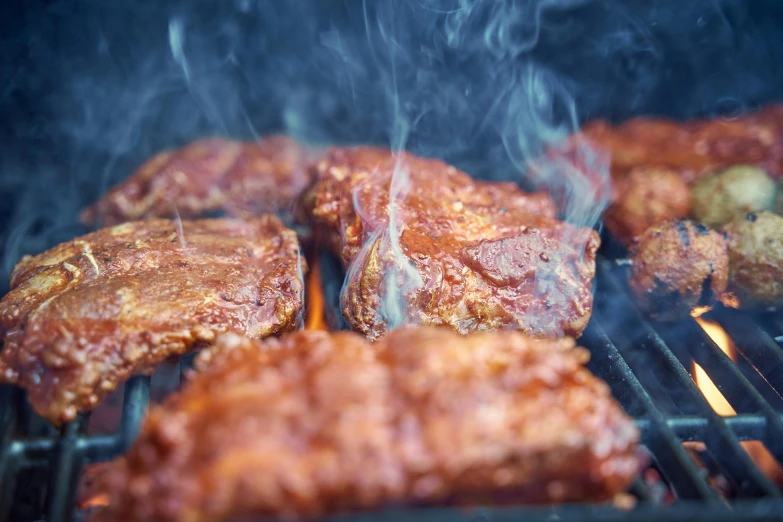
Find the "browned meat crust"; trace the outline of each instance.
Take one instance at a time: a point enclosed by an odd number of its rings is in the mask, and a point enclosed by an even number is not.
[[[95,519],[116,522],[219,521],[272,516],[315,516],[333,512],[371,509],[390,504],[478,503],[493,502],[540,503],[605,500],[626,489],[642,464],[636,427],[610,395],[608,387],[583,368],[589,354],[569,340],[533,341],[518,332],[477,333],[464,338],[444,328],[410,327],[393,331],[375,344],[353,333],[301,332],[261,343],[226,335],[198,356],[199,371],[179,392],[151,411],[139,437],[125,457],[117,460],[102,480],[110,506]]]
[[[245,217],[265,213],[275,213],[287,220],[293,215],[300,195],[311,183],[306,166],[309,154],[293,140],[283,136],[271,136],[255,142],[240,142],[217,138],[202,139],[177,150],[162,152],[150,159],[125,181],[111,190],[102,199],[82,213],[82,221],[88,224],[112,225],[144,218],[188,218],[205,217],[209,214],[224,211],[229,215]]]
[[[729,288],[739,300],[739,307],[745,308],[783,307],[783,217],[770,212],[757,212],[738,217],[724,228],[727,237],[729,252]]]
[[[330,244],[350,269],[342,298],[342,310],[351,327],[375,340],[391,326],[407,322],[450,326],[461,333],[507,327],[518,328],[534,336],[579,336],[588,322],[592,307],[591,285],[595,269],[595,253],[601,241],[593,230],[576,228],[554,219],[556,213],[552,201],[545,193],[527,194],[511,183],[479,182],[440,161],[401,154],[399,164],[388,150],[373,148],[351,149],[333,149],[315,167],[318,179],[305,204]],[[401,176],[394,181],[407,186],[405,197],[396,199],[395,220],[390,220],[389,203],[393,173],[398,165],[408,178]],[[394,307],[395,301],[405,306]]]
[[[662,320],[680,320],[698,305],[708,305],[723,294],[727,287],[729,260],[727,245],[722,235],[688,219],[676,219],[652,227],[643,234],[631,252],[632,268],[630,276],[630,286],[636,296],[638,304],[643,311]]]
[[[72,419],[78,411],[89,410],[131,374],[148,371],[168,357],[184,353],[214,339],[218,332],[232,331],[259,338],[291,330],[296,326],[302,306],[303,290],[302,274],[303,266],[295,232],[287,230],[275,216],[267,215],[245,221],[222,219],[182,222],[160,219],[123,224],[74,239],[38,256],[22,258],[11,276],[11,291],[0,302],[0,329],[5,345],[0,354],[0,380],[20,385],[28,391],[29,400],[38,413],[56,423]]]
[[[657,166],[675,169],[690,184],[716,169],[738,164],[751,165],[762,168],[775,178],[783,177],[783,106],[773,106],[733,119],[716,119],[681,122],[648,118],[634,118],[614,127],[603,121],[588,122],[574,139],[587,138],[590,143],[611,155],[612,171],[616,175],[638,166]]]
[[[630,245],[636,237],[641,236],[648,228],[672,219],[688,217],[691,209],[691,197],[689,187],[673,169],[654,167],[638,167],[633,169],[625,176],[618,178],[614,186],[614,198],[604,216],[607,229],[619,240],[626,245]]]

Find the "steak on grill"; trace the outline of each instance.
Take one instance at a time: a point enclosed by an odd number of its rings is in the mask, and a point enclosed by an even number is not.
[[[520,504],[606,500],[627,488],[642,465],[637,429],[610,395],[609,387],[583,368],[589,352],[575,346],[574,340],[534,341],[517,331],[478,333],[463,337],[445,328],[409,327],[392,331],[375,344],[354,333],[300,332],[262,343],[226,334],[197,357],[197,370],[181,391],[152,409],[139,436],[125,457],[120,457],[100,479],[99,490],[109,494],[108,507],[94,518],[98,521],[222,521],[267,517],[315,516],[335,512],[376,508],[387,504],[492,503]]]
[[[342,298],[343,313],[352,328],[375,340],[396,324],[415,323],[450,326],[461,333],[511,327],[537,337],[579,336],[589,320],[592,308],[591,285],[595,270],[595,254],[601,240],[593,230],[577,228],[557,220],[554,204],[546,193],[526,194],[514,184],[475,181],[466,174],[438,160],[426,159],[403,153],[396,156],[386,149],[365,147],[353,149],[334,148],[315,167],[317,181],[305,199],[305,207],[333,249],[349,270]]]
[[[234,216],[246,217],[266,213],[275,213],[287,220],[295,213],[299,196],[311,183],[305,164],[313,155],[291,139],[283,136],[271,136],[255,142],[241,142],[218,138],[201,139],[180,149],[162,152],[151,158],[126,180],[114,188],[82,214],[82,221],[88,224],[112,225],[144,218],[195,218],[221,212]]]
[[[0,353],[0,380],[25,388],[36,412],[56,423],[73,419],[79,411],[89,410],[131,374],[150,371],[167,357],[181,354],[214,340],[219,332],[234,331],[257,339],[291,330],[298,324],[303,298],[302,263],[296,233],[285,228],[276,217],[269,215],[243,220],[220,219],[183,222],[162,219],[133,222],[101,230],[60,245],[38,256],[22,258],[11,276],[11,290],[0,302],[0,331],[5,345]]]

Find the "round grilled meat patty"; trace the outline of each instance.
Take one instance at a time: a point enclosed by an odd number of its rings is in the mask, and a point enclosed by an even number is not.
[[[756,212],[737,218],[724,228],[727,239],[729,252],[729,288],[739,300],[740,308],[759,308],[778,307],[783,305],[783,217],[771,212]]]
[[[605,212],[604,220],[608,230],[619,240],[627,246],[631,245],[636,237],[640,236],[650,227],[672,219],[687,217],[691,210],[691,197],[688,185],[677,172],[670,168],[640,166],[632,168],[628,173],[619,174],[615,177],[613,201]]]
[[[631,252],[632,265],[629,282],[637,303],[643,311],[661,320],[682,320],[695,306],[708,304],[726,291],[729,260],[726,241],[720,233],[687,219],[676,219],[651,227],[638,240]]]
[[[181,222],[163,219],[134,222],[107,228],[60,245],[38,256],[22,258],[11,276],[11,290],[0,302],[0,332],[4,345],[0,355],[0,380],[24,387],[36,412],[56,423],[73,419],[78,412],[89,410],[131,374],[152,371],[156,365],[171,356],[179,355],[213,341],[219,332],[234,331],[257,339],[295,329],[302,309],[304,265],[295,232],[286,229],[276,217],[267,215],[246,220],[218,219]]]
[[[775,194],[775,182],[761,169],[755,167],[738,165],[715,173],[697,182],[692,188],[693,208],[693,218],[698,221],[711,227],[718,228],[730,222],[736,217],[741,217],[748,213],[773,209]]]

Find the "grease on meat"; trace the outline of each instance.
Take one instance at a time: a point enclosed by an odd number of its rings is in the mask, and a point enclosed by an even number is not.
[[[644,312],[661,320],[678,320],[687,316],[697,305],[707,305],[724,293],[727,286],[729,257],[726,241],[720,233],[687,219],[676,219],[650,228],[641,236],[631,252],[632,267],[629,282],[637,303]]]
[[[258,338],[290,331],[297,325],[302,306],[304,269],[295,232],[285,228],[277,218],[269,215],[241,220],[221,219],[178,222],[164,219],[140,221],[103,229],[60,245],[35,257],[23,257],[11,275],[11,290],[0,302],[0,331],[5,345],[0,353],[0,379],[25,388],[36,412],[56,423],[73,419],[78,412],[89,410],[131,374],[150,371],[167,357],[181,354],[213,341],[218,333],[231,331]]]
[[[334,333],[306,331],[262,343],[227,335],[197,356],[198,371],[180,391],[152,409],[139,436],[125,457],[119,458],[101,480],[110,503],[95,521],[215,522],[266,517],[315,517],[329,513],[372,509],[390,505],[508,502],[518,504],[608,500],[628,487],[646,459],[640,451],[638,430],[611,396],[608,386],[583,367],[589,356],[571,340],[534,341],[515,331],[474,334],[465,338],[445,328],[409,327],[393,331],[375,344],[351,332]]]
[[[210,138],[199,140],[179,149],[161,152],[150,159],[127,179],[112,189],[101,199],[82,214],[82,221],[88,224],[112,225],[144,218],[198,218],[221,212],[233,216],[246,217],[267,213],[276,213],[288,221],[296,213],[299,197],[311,182],[306,165],[312,154],[290,138],[282,136],[270,136],[254,142],[242,142],[219,138]]]
[[[592,281],[595,271],[595,254],[601,240],[593,230],[574,227],[555,219],[556,207],[545,193],[526,194],[513,184],[475,181],[466,174],[438,160],[426,159],[404,153],[395,157],[388,149],[364,147],[353,149],[333,149],[315,167],[317,180],[304,205],[334,251],[341,257],[349,272],[341,300],[344,314],[352,328],[375,340],[396,324],[418,323],[449,326],[462,333],[508,327],[517,328],[538,337],[579,336],[589,320],[592,309]],[[397,209],[395,223],[391,223],[389,208],[392,178],[395,172],[405,172],[404,195],[394,200]],[[396,318],[387,310],[399,302]]]

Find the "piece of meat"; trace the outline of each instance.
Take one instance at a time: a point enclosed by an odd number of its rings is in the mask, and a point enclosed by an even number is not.
[[[302,263],[296,233],[285,228],[275,216],[266,215],[244,220],[218,219],[179,222],[165,219],[134,222],[103,229],[58,246],[38,256],[22,258],[11,276],[11,290],[0,302],[0,331],[5,345],[0,353],[0,380],[24,387],[36,412],[56,423],[73,419],[78,412],[89,410],[131,374],[149,371],[170,356],[179,355],[213,341],[218,333],[231,331],[258,338],[293,330],[299,322],[303,296]]]
[[[369,148],[335,149],[316,165],[317,180],[305,204],[327,241],[349,269],[341,300],[344,314],[351,327],[374,340],[398,324],[417,323],[450,326],[461,333],[508,327],[518,328],[536,337],[578,336],[587,324],[592,310],[591,284],[595,271],[595,254],[601,240],[593,230],[577,228],[556,220],[556,209],[546,193],[527,194],[511,183],[480,182],[440,161],[402,153],[395,158],[387,149]]]
[[[224,212],[230,216],[247,217],[264,213],[275,213],[288,222],[294,216],[300,195],[311,183],[306,164],[315,157],[313,152],[307,151],[294,140],[283,136],[270,136],[254,142],[242,142],[219,138],[202,139],[179,149],[161,152],[146,162],[130,177],[107,193],[103,198],[83,212],[82,221],[87,224],[107,226],[145,218],[196,218]]]
[[[770,212],[756,212],[737,218],[724,228],[728,243],[729,259],[729,289],[738,299],[740,308],[769,308],[783,306],[783,217]]]
[[[689,187],[674,170],[666,168],[641,166],[634,168],[626,175],[615,180],[613,201],[605,212],[604,218],[607,228],[612,235],[628,247],[636,237],[641,236],[648,228],[672,219],[687,217],[691,210],[691,197]]]
[[[590,355],[571,340],[534,341],[515,331],[472,334],[464,337],[442,327],[405,327],[393,331],[375,344],[352,332],[333,333],[305,331],[262,343],[227,335],[197,356],[197,370],[182,390],[151,410],[139,436],[126,456],[114,461],[99,490],[109,494],[109,506],[94,520],[118,522],[220,521],[274,517],[313,517],[328,513],[373,509],[388,505],[508,503],[521,504],[608,500],[628,487],[645,460],[638,446],[639,432],[611,396],[608,386],[583,368]]]
[[[756,166],[763,169],[775,179],[783,177],[783,105],[769,107],[732,119],[721,118],[683,122],[649,118],[634,118],[616,126],[600,120],[587,123],[573,139],[575,145],[585,138],[595,147],[610,155],[613,175],[637,166],[654,166],[667,167],[677,170],[686,182],[690,184],[717,169],[739,164]]]
[[[636,296],[636,303],[646,313],[661,320],[680,320],[685,317],[698,305],[708,305],[725,292],[727,285],[729,259],[726,241],[720,233],[687,219],[676,219],[651,227],[641,236],[631,252],[632,268],[629,281],[632,290]]]
[[[727,224],[737,217],[743,218],[747,213],[773,209],[774,204],[776,184],[763,170],[753,167],[738,165],[712,174],[698,181],[692,188],[693,214],[694,219],[711,227],[717,228]]]

